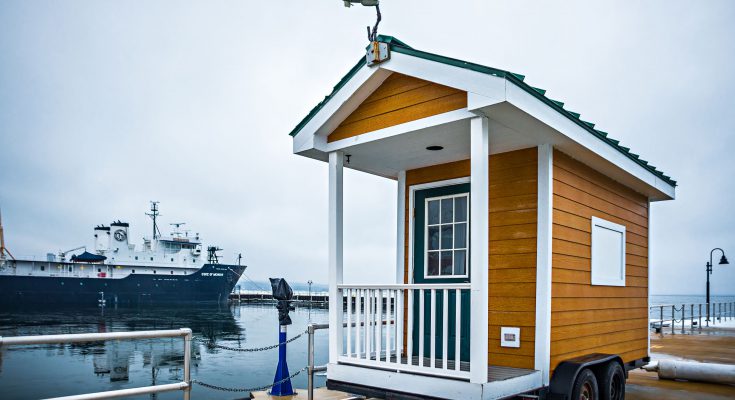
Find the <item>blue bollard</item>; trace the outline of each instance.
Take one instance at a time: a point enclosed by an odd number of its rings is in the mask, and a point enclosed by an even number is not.
[[[274,379],[274,386],[271,388],[270,395],[277,396],[287,396],[296,394],[294,393],[290,379],[286,379],[290,376],[287,363],[286,354],[287,326],[285,325],[280,325],[279,336],[279,359],[276,372]],[[285,379],[286,380],[280,383],[275,383]]]

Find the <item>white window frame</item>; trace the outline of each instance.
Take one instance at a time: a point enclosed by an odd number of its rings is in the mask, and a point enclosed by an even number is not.
[[[433,197],[424,199],[424,253],[424,279],[460,279],[469,277],[470,241],[470,193],[467,192],[453,194]],[[429,209],[428,205],[430,200],[431,201],[453,198],[467,197],[467,214],[465,223],[466,225],[466,247],[463,249],[466,251],[465,262],[465,274],[461,275],[452,274],[448,275],[428,275],[428,236],[429,228],[428,213]],[[454,271],[454,243],[454,230],[453,228],[452,245],[452,271]],[[453,227],[457,224],[453,221],[443,225],[440,220],[438,226],[451,224]],[[439,272],[441,273],[441,256],[440,258]],[[441,237],[438,239],[441,241]],[[454,219],[454,210],[453,217]]]
[[[610,286],[626,286],[626,226],[618,224],[593,216],[591,219],[591,285]],[[597,229],[607,229],[621,234],[621,238],[622,242],[620,258],[622,264],[620,267],[621,277],[616,279],[612,279],[599,276],[599,268],[595,268],[596,264],[596,259],[595,254],[599,253],[598,245],[600,246],[599,241],[595,239],[595,233]]]

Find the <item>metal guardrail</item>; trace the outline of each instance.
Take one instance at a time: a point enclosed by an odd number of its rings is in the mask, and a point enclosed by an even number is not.
[[[314,374],[317,372],[322,372],[327,370],[326,366],[315,366],[314,355],[314,335],[316,330],[326,329],[330,328],[328,324],[312,324],[314,323],[308,325],[307,329],[308,337],[308,351],[307,349],[308,359],[307,365],[308,379],[307,388],[308,400],[313,400],[314,396]]]
[[[191,389],[191,371],[190,367],[192,331],[188,328],[183,328],[176,330],[166,330],[144,331],[77,334],[46,335],[32,336],[0,337],[0,347],[7,346],[15,346],[41,344],[59,344],[118,340],[165,338],[184,337],[184,381],[175,383],[91,393],[54,398],[50,400],[85,400],[108,399],[180,390],[184,391],[184,399],[189,400]]]
[[[735,319],[735,302],[720,302],[716,303],[694,303],[675,305],[677,304],[662,304],[649,306],[649,318],[651,327],[662,333],[666,323],[670,323],[671,333],[674,334],[678,323],[680,323],[682,334],[685,330],[686,323],[688,320],[690,329],[702,329],[702,321],[703,317],[707,327],[720,323],[729,319]],[[650,319],[651,311],[658,311],[659,319]]]

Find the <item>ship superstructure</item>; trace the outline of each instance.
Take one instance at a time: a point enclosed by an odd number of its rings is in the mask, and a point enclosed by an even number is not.
[[[158,203],[153,201],[150,215],[153,220],[153,235],[143,238],[142,246],[137,246],[130,242],[130,224],[118,220],[107,225],[98,225],[93,229],[94,243],[91,250],[84,246],[56,253],[48,253],[45,260],[29,260],[15,259],[6,251],[0,254],[0,301],[19,300],[38,302],[52,293],[58,293],[61,302],[96,301],[103,297],[106,301],[131,302],[143,300],[173,302],[192,300],[209,300],[224,301],[246,267],[239,264],[221,264],[217,255],[218,247],[210,246],[205,253],[198,233],[193,234],[181,228],[185,223],[171,223],[173,230],[169,236],[161,236],[158,224]]]

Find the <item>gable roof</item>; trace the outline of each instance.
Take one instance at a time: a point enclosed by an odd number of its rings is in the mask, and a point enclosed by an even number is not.
[[[595,124],[581,119],[579,113],[565,109],[563,102],[545,97],[546,90],[530,86],[524,82],[525,76],[520,74],[422,51],[415,49],[394,37],[385,35],[378,35],[378,41],[388,44],[391,51],[419,58],[502,78],[512,83],[541,101],[591,134],[609,145],[671,186],[677,186],[677,182],[636,154],[631,152],[630,148],[620,145],[619,141],[609,137],[608,133],[594,128]],[[366,58],[362,57],[337,84],[330,93],[307,114],[288,135],[296,136],[304,127],[362,67],[366,66]]]

